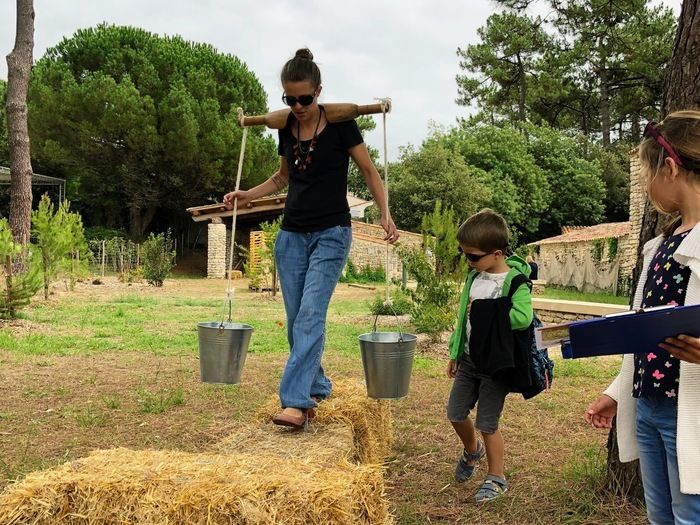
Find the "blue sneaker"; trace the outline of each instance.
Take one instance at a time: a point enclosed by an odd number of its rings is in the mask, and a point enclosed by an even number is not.
[[[486,454],[485,448],[482,442],[478,440],[477,449],[474,453],[470,453],[465,449],[456,466],[455,473],[455,478],[457,482],[463,482],[469,480],[473,475],[477,464]]]

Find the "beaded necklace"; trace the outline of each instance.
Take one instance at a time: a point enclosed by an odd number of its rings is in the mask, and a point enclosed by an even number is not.
[[[309,143],[308,147],[304,147],[300,139],[300,124],[297,119],[297,131],[296,144],[293,145],[294,164],[297,168],[299,172],[304,172],[310,164],[312,160],[312,153],[316,146],[318,139],[318,131],[321,119],[323,109],[319,107],[319,113],[317,122],[313,137]]]

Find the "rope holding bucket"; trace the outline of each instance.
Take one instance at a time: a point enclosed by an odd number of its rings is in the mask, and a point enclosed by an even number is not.
[[[385,204],[388,210],[389,204],[388,168],[388,165],[386,119],[387,112],[391,107],[391,99],[387,97],[383,98],[374,98],[380,103],[382,111],[383,146],[384,187],[385,199]],[[390,280],[389,275],[390,253],[390,246],[388,238],[386,242],[385,289],[385,300],[384,304],[390,306],[392,305],[392,301],[390,297]]]
[[[228,306],[228,317],[227,322],[232,324],[232,314],[234,291],[232,284],[233,261],[233,257],[235,245],[235,238],[237,217],[238,199],[234,199],[231,236],[229,251],[228,276],[226,295],[220,328],[223,329],[224,325],[224,319],[226,315],[226,303]],[[236,182],[234,191],[240,190],[240,184],[246,144],[248,127],[243,126],[239,160],[237,170]],[[243,118],[243,110],[239,107],[237,110],[239,119]]]
[[[240,323],[234,323],[232,317],[234,290],[232,283],[233,261],[238,203],[236,198],[233,204],[233,212],[229,260],[228,267],[228,281],[225,300],[220,321],[202,322],[198,323],[198,333],[200,376],[201,382],[220,384],[236,384],[240,383],[253,328],[252,326]],[[235,191],[239,190],[245,151],[247,134],[247,128],[243,127],[241,146],[236,180]],[[242,111],[239,107],[238,112],[242,116]],[[228,306],[228,317],[226,311]]]
[[[387,97],[383,98],[374,98],[380,103],[382,112],[383,149],[383,161],[384,183],[385,202],[388,210],[389,204],[389,190],[388,167],[387,127],[386,122],[387,111],[391,108],[391,99]],[[385,259],[385,295],[384,306],[388,306],[391,310],[396,319],[399,330],[399,342],[403,341],[403,334],[397,313],[393,306],[393,301],[390,295],[390,278],[389,274],[390,258],[390,244],[387,238],[385,245],[386,250]],[[376,333],[377,316],[376,315],[373,329]]]

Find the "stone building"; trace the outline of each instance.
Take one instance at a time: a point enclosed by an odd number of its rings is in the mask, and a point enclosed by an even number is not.
[[[390,278],[400,279],[402,275],[402,265],[398,257],[394,246],[389,244],[389,263],[387,269],[387,243],[383,240],[385,233],[381,226],[357,221],[352,221],[353,238],[349,258],[358,269],[367,266],[372,268],[383,267]],[[422,235],[404,231],[400,231],[400,237],[397,244],[403,246],[422,246]]]
[[[538,248],[539,277],[551,285],[572,287],[585,292],[604,291],[616,293],[619,291],[624,293],[629,281],[629,276],[621,272],[620,262],[630,258],[630,254],[625,252],[632,248],[628,240],[631,225],[628,221],[618,223],[607,223],[586,227],[564,227],[561,235],[530,243]]]

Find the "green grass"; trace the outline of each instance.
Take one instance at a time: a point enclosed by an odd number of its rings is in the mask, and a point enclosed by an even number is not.
[[[566,288],[547,285],[543,295],[537,297],[566,300],[605,303],[612,304],[629,305],[629,297],[623,296],[616,296],[612,294],[602,293],[587,293],[581,292],[573,288]]]
[[[164,412],[173,407],[182,405],[185,401],[184,396],[184,390],[181,386],[173,389],[161,389],[157,392],[153,392],[141,387],[137,392],[137,401],[140,408],[140,413],[159,414]]]
[[[105,426],[108,422],[108,416],[100,410],[96,409],[90,405],[87,406],[80,409],[75,409],[70,407],[66,408],[62,411],[62,416],[74,419],[78,424],[82,428],[100,427]]]
[[[104,395],[101,399],[106,408],[113,410],[120,409],[122,404],[120,396],[117,394],[112,394],[110,395]]]
[[[603,489],[606,478],[606,450],[596,445],[590,445],[577,451],[576,459],[571,461],[564,465],[561,476],[565,482],[555,494],[564,504],[572,518],[595,515],[599,506],[605,503]],[[574,521],[564,521],[564,523],[574,523]]]
[[[621,365],[621,358],[603,358],[593,357],[584,359],[555,359],[554,378],[570,377],[575,378],[600,379],[612,379],[617,376]],[[557,357],[552,353],[550,352],[550,357]]]

